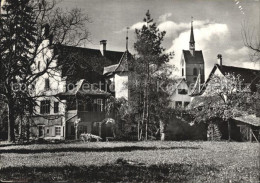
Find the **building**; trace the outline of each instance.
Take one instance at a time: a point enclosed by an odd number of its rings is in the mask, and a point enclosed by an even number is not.
[[[174,86],[174,89],[175,90],[171,91],[171,95],[170,97],[171,101],[171,107],[174,108],[178,107],[183,108],[187,107],[190,103],[191,98],[190,93],[191,95],[191,91],[187,84],[186,80],[184,78],[180,78],[180,80],[179,78]]]
[[[129,92],[127,84],[129,78],[128,75],[128,63],[130,59],[131,61],[132,56],[127,49],[123,54],[118,64],[115,64],[110,66],[104,67],[104,70],[103,75],[105,76],[107,84],[108,83],[113,83],[114,87],[114,91],[112,92],[115,97],[115,98],[119,98],[123,97],[128,100]]]
[[[191,21],[191,29],[189,45],[189,50],[183,50],[182,53],[180,64],[181,73],[181,77],[185,78],[187,82],[188,86],[193,83],[195,83],[199,74],[200,74],[201,79],[200,77],[202,83],[204,82],[205,78],[205,71],[204,60],[202,50],[195,50],[195,42],[193,28],[193,21]]]
[[[193,107],[202,107],[206,104],[203,97],[211,95],[212,88],[209,86],[214,86],[212,79],[214,75],[218,76],[222,79],[224,83],[227,79],[226,77],[228,74],[232,74],[236,76],[240,76],[243,81],[241,88],[248,87],[250,93],[257,92],[257,87],[260,83],[260,71],[256,70],[238,67],[228,66],[222,64],[222,56],[218,54],[218,64],[215,64],[209,76],[204,84],[200,84],[198,80],[191,95],[192,96],[191,103]],[[260,137],[260,117],[257,110],[255,114],[249,114],[245,112],[240,111],[241,115],[236,117],[230,121],[231,127],[231,139],[239,141],[259,141]],[[213,123],[208,126],[208,137],[212,140],[219,140],[228,138],[227,123],[220,119],[216,119]],[[212,96],[212,101],[219,100],[217,97]],[[259,105],[260,101],[256,101],[256,105]]]
[[[107,65],[118,63],[121,61],[125,54],[124,52],[110,51],[106,49],[106,40],[100,41],[100,50],[96,49],[91,49],[71,46],[59,45],[49,46],[51,39],[46,39],[43,43],[43,54],[36,59],[37,66],[35,66],[38,71],[45,69],[46,65],[51,58],[55,55],[55,58],[51,65],[56,70],[50,70],[35,81],[33,95],[38,97],[35,115],[31,116],[31,136],[36,138],[53,139],[75,139],[81,133],[95,133],[98,122],[102,121],[106,118],[105,109],[106,98],[111,95],[109,87],[107,87],[106,78],[103,74],[103,67]],[[46,25],[45,34],[48,29]]]
[[[120,60],[117,64],[109,65],[111,66],[104,67],[104,70],[103,75],[105,76],[107,84],[108,83],[113,83],[114,87],[114,91],[112,93],[115,97],[116,98],[120,98],[122,97],[128,100],[129,95],[128,82],[129,76],[128,67],[129,63],[133,57],[129,51],[128,50],[128,32],[127,30],[126,43],[126,50],[123,54]]]

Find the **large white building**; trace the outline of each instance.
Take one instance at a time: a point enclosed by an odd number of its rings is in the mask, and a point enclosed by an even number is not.
[[[113,89],[107,87],[105,84],[107,78],[101,73],[92,69],[91,63],[107,61],[111,63],[117,63],[121,61],[125,54],[124,52],[110,51],[106,49],[106,41],[102,40],[100,43],[100,50],[61,45],[54,45],[50,46],[50,40],[46,39],[42,45],[43,49],[42,52],[36,60],[35,71],[38,72],[46,68],[46,65],[52,58],[55,54],[55,58],[51,63],[50,68],[57,68],[54,70],[50,70],[35,81],[33,95],[36,96],[41,96],[37,98],[36,114],[31,117],[31,135],[36,138],[53,139],[73,139],[81,133],[93,133],[97,135],[105,136],[111,133],[105,129],[101,129],[101,123],[106,117],[105,107],[106,99],[113,94]]]

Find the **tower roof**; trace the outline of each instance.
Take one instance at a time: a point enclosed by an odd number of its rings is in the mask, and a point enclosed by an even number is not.
[[[192,16],[191,24],[191,28],[190,41],[189,43],[195,43],[193,29],[193,18]]]
[[[183,55],[184,59],[187,64],[204,64],[204,60],[202,51],[201,50],[197,51],[194,51],[194,55],[193,56],[189,50],[183,50]]]

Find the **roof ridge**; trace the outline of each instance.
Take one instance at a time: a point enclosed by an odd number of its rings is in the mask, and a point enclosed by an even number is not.
[[[260,70],[253,69],[241,67],[232,66],[224,65],[222,64],[222,68],[224,66],[224,67],[228,67],[242,69],[247,70],[260,71]],[[214,64],[218,67],[221,68],[221,66],[218,64]]]
[[[100,49],[89,48],[76,46],[63,45],[63,44],[60,46],[65,47],[74,48],[85,49],[89,50],[100,51]],[[105,51],[108,52],[112,52],[123,53],[123,51],[108,50]]]

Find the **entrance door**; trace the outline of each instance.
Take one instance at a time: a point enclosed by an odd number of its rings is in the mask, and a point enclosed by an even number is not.
[[[39,138],[43,138],[44,136],[44,126],[38,126],[38,136]]]

